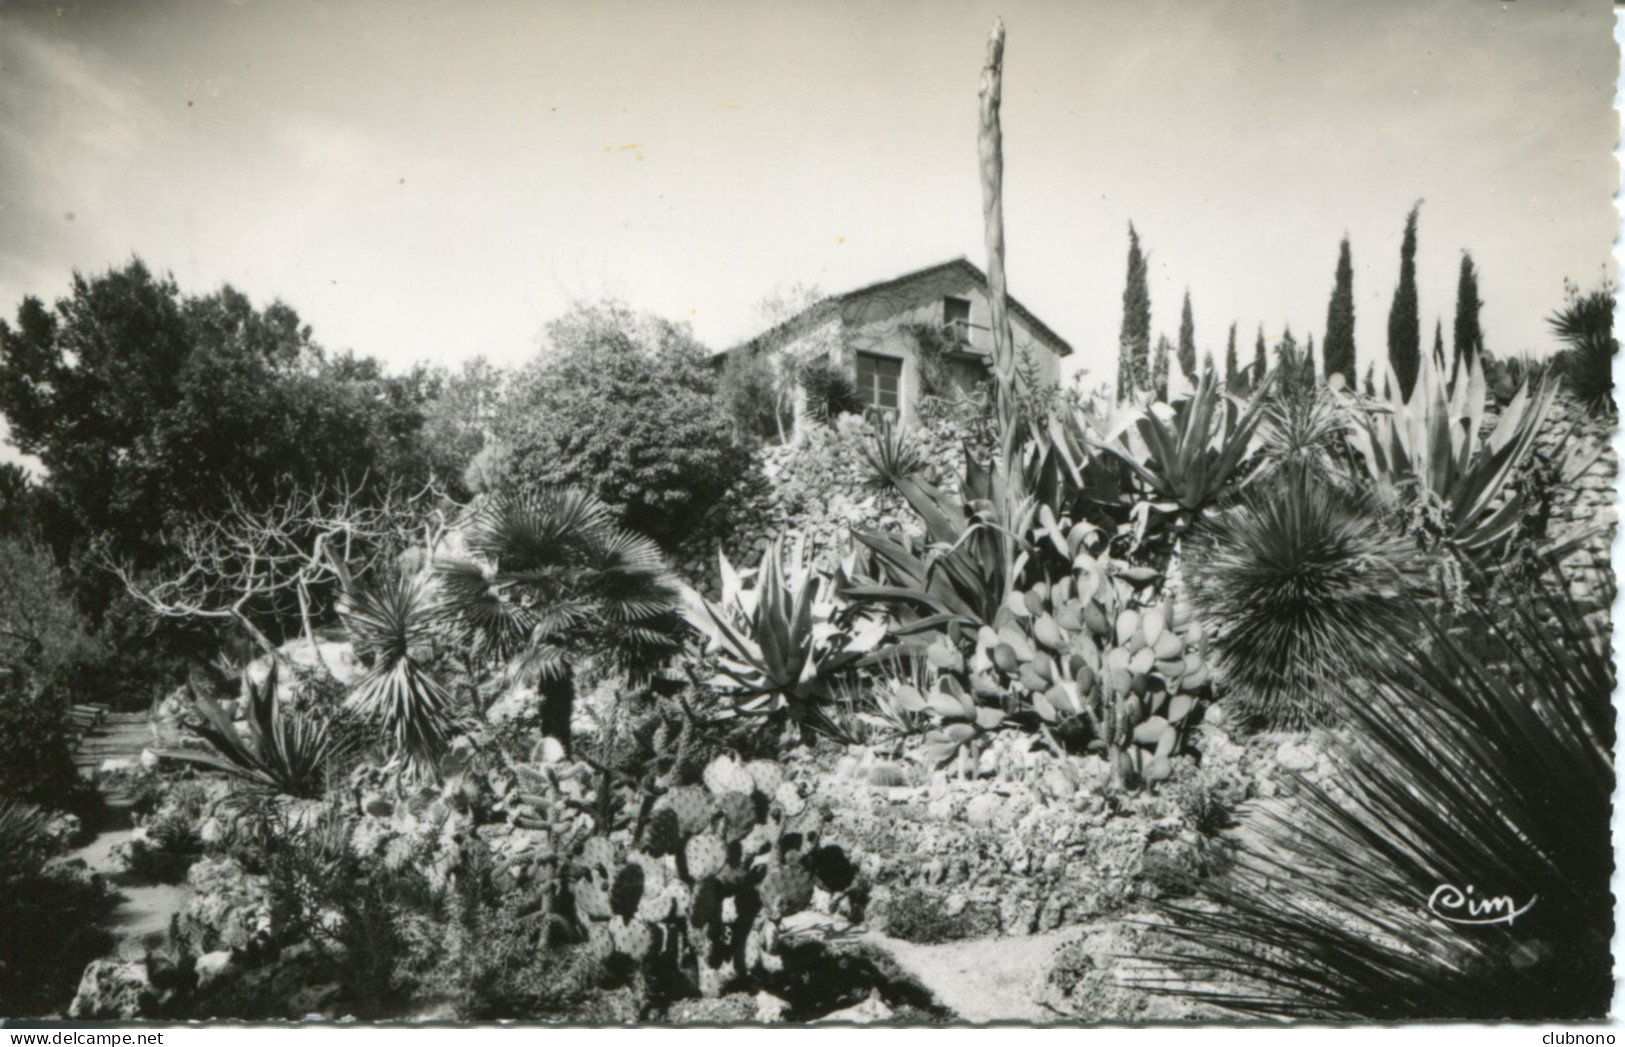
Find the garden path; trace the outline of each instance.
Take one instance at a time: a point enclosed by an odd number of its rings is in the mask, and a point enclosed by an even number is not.
[[[130,839],[135,830],[132,814],[133,796],[125,789],[99,782],[105,805],[97,837],[67,856],[84,860],[91,871],[100,874],[123,898],[109,919],[108,928],[118,939],[120,953],[131,951],[140,953],[163,942],[173,915],[180,911],[185,895],[185,886],[159,883],[123,870],[114,850]],[[142,751],[154,742],[146,712],[112,713],[85,735],[74,759],[82,775],[93,778],[109,762],[138,767]]]
[[[1064,1021],[1068,1018],[1042,1005],[1037,998],[1056,951],[1065,943],[1081,935],[1085,929],[1077,926],[1029,936],[966,940],[931,945],[915,944],[872,932],[862,938],[891,956],[903,970],[931,992],[937,1001],[965,1021],[978,1024],[994,1021],[1044,1024]]]

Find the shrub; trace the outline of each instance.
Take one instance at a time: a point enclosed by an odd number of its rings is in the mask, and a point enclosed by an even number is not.
[[[719,401],[706,353],[684,327],[636,313],[614,302],[578,307],[548,327],[549,350],[516,378],[495,434],[508,448],[506,474],[497,486],[520,489],[540,484],[581,486],[615,508],[625,525],[670,547],[716,503],[748,465],[749,445],[735,438],[733,426]]]
[[[1251,488],[1236,504],[1204,519],[1191,534],[1185,571],[1191,603],[1207,626],[1221,675],[1235,692],[1226,704],[1257,724],[1280,729],[1325,722],[1331,714],[1328,691],[1354,672],[1354,667],[1392,641],[1409,620],[1405,596],[1413,591],[1408,572],[1415,571],[1413,547],[1389,525],[1373,496],[1340,488],[1321,478],[1304,462],[1284,467],[1273,479]]]

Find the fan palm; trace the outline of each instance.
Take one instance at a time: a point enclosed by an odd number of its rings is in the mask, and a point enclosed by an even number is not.
[[[1202,901],[1168,903],[1172,933],[1185,947],[1158,957],[1163,968],[1150,987],[1209,1000],[1249,1014],[1344,1019],[1578,1019],[1604,1016],[1612,999],[1611,799],[1614,787],[1613,667],[1607,644],[1562,594],[1555,592],[1514,611],[1476,612],[1455,633],[1431,623],[1420,638],[1390,642],[1404,657],[1365,666],[1369,686],[1350,689],[1346,714],[1359,743],[1331,752],[1338,794],[1305,779],[1292,806],[1253,809],[1244,819],[1238,859],[1228,876],[1206,887]],[[1473,647],[1496,651],[1493,661],[1473,653]],[[1485,903],[1500,897],[1510,902],[1486,912]],[[1469,645],[1463,638],[1477,636],[1493,642]],[[1211,981],[1215,968],[1229,980]]]
[[[1612,360],[1618,351],[1618,343],[1613,334],[1614,292],[1606,287],[1583,295],[1573,293],[1563,309],[1549,317],[1548,322],[1553,331],[1567,347],[1553,360],[1565,386],[1593,415],[1606,415],[1613,410]]]
[[[589,492],[569,487],[550,487],[496,495],[475,513],[464,534],[469,557],[438,559],[433,568],[440,587],[442,623],[480,656],[503,663],[512,679],[536,682],[544,698],[543,731],[568,748],[575,691],[574,664],[586,657],[641,684],[681,650],[686,633],[679,589],[654,541],[618,527],[609,508]]]

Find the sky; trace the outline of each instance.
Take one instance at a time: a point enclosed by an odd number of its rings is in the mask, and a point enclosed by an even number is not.
[[[691,325],[701,341],[720,349],[757,332],[764,298],[802,284],[835,293],[961,255],[984,264],[976,155],[977,87],[988,29],[1000,13],[1007,23],[1004,111],[1007,262],[1011,292],[1077,348],[1067,367],[1102,381],[1114,372],[1129,222],[1151,254],[1153,330],[1174,337],[1188,288],[1199,347],[1221,357],[1229,324],[1239,323],[1244,355],[1257,331],[1323,335],[1340,237],[1352,240],[1360,368],[1382,351],[1406,211],[1421,199],[1418,278],[1424,329],[1450,324],[1462,250],[1478,264],[1486,343],[1496,353],[1551,350],[1543,318],[1562,302],[1565,277],[1591,287],[1613,272],[1617,60],[1610,5],[1549,0],[1006,0],[512,2],[208,0],[31,4],[0,0],[0,315],[12,316],[25,294],[54,301],[77,271],[97,274],[136,255],[198,294],[228,282],[263,305],[278,297],[295,307],[325,346],[377,356],[396,368],[481,355],[510,366],[536,352],[542,327],[575,300],[610,296]]]

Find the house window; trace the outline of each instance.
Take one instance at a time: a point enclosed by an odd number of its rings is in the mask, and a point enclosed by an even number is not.
[[[900,386],[902,363],[900,359],[859,352],[856,360],[857,382],[860,395],[866,406],[889,410],[897,410],[900,402]]]
[[[968,299],[950,296],[943,299],[944,319],[944,334],[951,340],[958,342],[969,342],[971,303]]]

